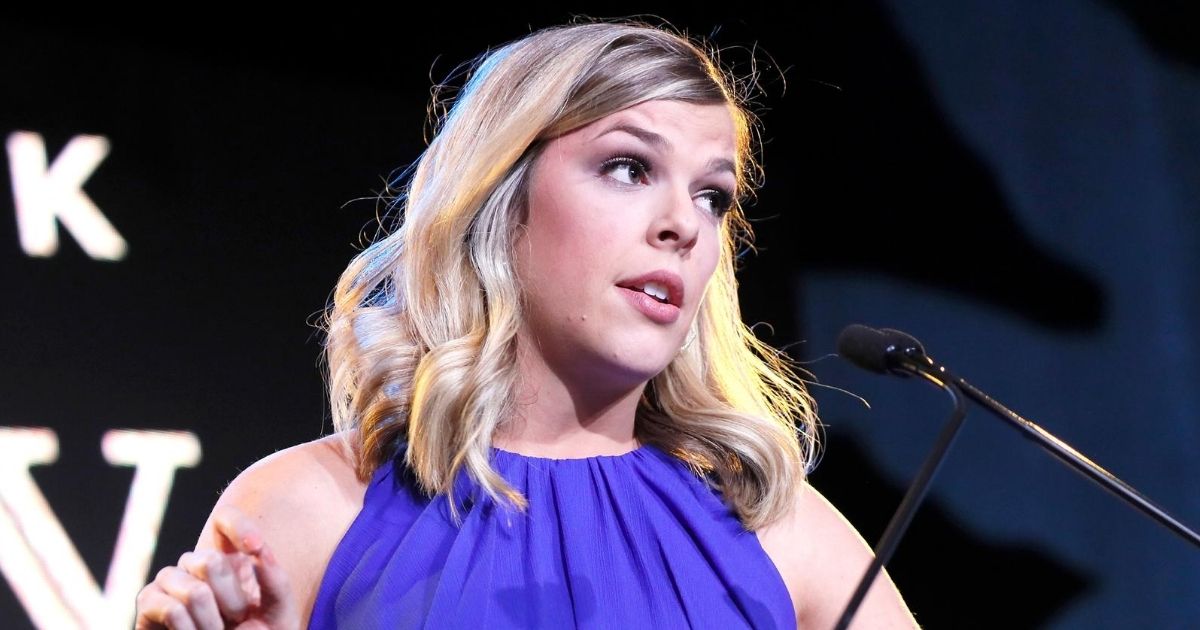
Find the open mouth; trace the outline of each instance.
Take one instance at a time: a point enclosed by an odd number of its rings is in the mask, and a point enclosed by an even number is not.
[[[671,299],[670,290],[663,284],[651,281],[636,285],[619,285],[623,288],[632,291],[642,293],[661,304],[670,304],[674,305]]]
[[[670,324],[676,321],[680,315],[680,308],[669,301],[636,288],[624,287],[619,287],[622,293],[633,307],[654,322],[661,324]]]

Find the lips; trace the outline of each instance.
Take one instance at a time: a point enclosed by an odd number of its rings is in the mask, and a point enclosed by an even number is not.
[[[679,275],[665,270],[656,270],[637,277],[619,281],[616,286],[639,293],[661,305],[669,305],[680,308],[684,300],[684,289],[682,281]],[[666,304],[660,302],[655,298],[644,293],[643,289],[647,283],[654,283],[667,290]]]
[[[671,304],[661,302],[644,292],[629,288],[619,287],[617,289],[633,307],[653,322],[664,325],[672,324],[680,318],[680,308]]]

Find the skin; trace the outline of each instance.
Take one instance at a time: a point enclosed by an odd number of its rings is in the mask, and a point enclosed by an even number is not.
[[[737,181],[732,171],[707,172],[709,158],[734,159],[734,126],[725,105],[696,105],[673,101],[652,101],[634,106],[564,135],[548,145],[536,163],[530,179],[528,220],[516,243],[516,265],[527,303],[525,322],[517,335],[521,359],[521,418],[493,440],[499,448],[537,456],[570,457],[628,452],[637,446],[633,431],[636,406],[646,383],[668,365],[683,344],[717,262],[725,205],[720,190],[732,191]],[[655,322],[631,306],[617,283],[656,270],[668,270],[682,277],[684,297],[679,318],[669,325]],[[627,131],[611,129],[626,124],[661,135],[673,146],[666,153]],[[636,155],[645,165],[621,159]]]
[[[626,453],[638,446],[633,429],[637,402],[647,382],[668,365],[682,346],[718,260],[723,202],[716,190],[733,191],[734,174],[707,168],[715,160],[734,160],[734,126],[727,107],[655,100],[618,112],[547,143],[531,174],[527,222],[517,241],[515,266],[525,288],[528,315],[518,334],[520,414],[492,440],[500,448],[533,456],[567,458]],[[139,593],[136,628],[305,628],[329,558],[360,510],[366,486],[354,476],[354,458],[338,434],[277,452],[243,471],[220,496],[193,552],[185,553],[177,565],[165,568]],[[780,520],[755,532],[791,594],[799,628],[831,628],[871,559],[870,549],[847,520],[812,487],[804,483],[792,509]],[[619,281],[660,268],[679,274],[685,290],[679,318],[671,324],[659,324],[632,307],[616,286]],[[870,591],[850,628],[913,628],[917,625],[885,571]],[[673,148],[665,151],[626,131],[605,132],[621,123],[663,136]],[[635,154],[643,165],[628,161]]]

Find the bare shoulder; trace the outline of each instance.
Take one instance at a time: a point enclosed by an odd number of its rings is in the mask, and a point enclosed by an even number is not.
[[[757,532],[763,547],[778,569],[792,596],[799,628],[831,628],[835,625],[873,557],[871,548],[844,515],[813,487],[805,481],[795,496],[793,508],[782,518]],[[889,575],[884,570],[878,575],[849,628],[911,629],[919,627]]]
[[[261,521],[267,521],[276,516],[292,516],[279,519],[279,526],[303,528],[307,533],[327,526],[328,518],[305,521],[293,517],[303,514],[334,515],[351,510],[357,513],[366,487],[356,478],[354,460],[346,435],[334,434],[276,452],[259,460],[239,474],[224,491],[217,503],[227,502]]]
[[[253,519],[260,529],[265,544],[271,548],[288,575],[296,598],[305,616],[310,611],[327,564],[334,550],[361,509],[366,484],[357,479],[349,436],[339,433],[288,448],[265,457],[241,472],[228,486],[217,501],[217,506],[231,505]],[[216,540],[211,515],[198,540],[197,548],[212,548]]]

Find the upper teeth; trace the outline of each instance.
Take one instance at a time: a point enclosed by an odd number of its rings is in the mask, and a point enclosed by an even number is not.
[[[666,287],[654,282],[649,282],[643,286],[642,290],[646,293],[659,299],[664,300],[668,299],[668,291]]]

